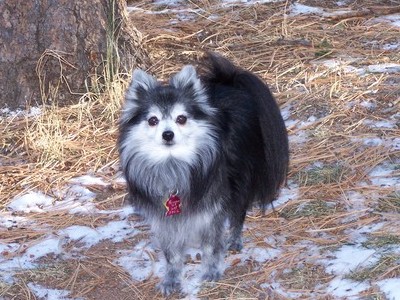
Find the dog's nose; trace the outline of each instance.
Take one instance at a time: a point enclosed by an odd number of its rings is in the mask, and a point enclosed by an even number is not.
[[[169,142],[172,141],[173,137],[174,139],[174,132],[169,130],[168,131],[164,131],[162,135],[162,137],[165,141]]]

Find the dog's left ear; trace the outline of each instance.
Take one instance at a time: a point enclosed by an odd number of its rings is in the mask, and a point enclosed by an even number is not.
[[[196,92],[198,93],[202,92],[203,88],[202,84],[200,80],[197,75],[196,69],[191,65],[187,65],[182,68],[182,70],[172,77],[170,81],[171,85],[177,88],[188,89],[192,89]]]
[[[175,75],[170,79],[170,84],[174,87],[178,89],[182,89],[190,93],[193,97],[192,99],[198,103],[199,108],[203,110],[207,115],[211,115],[215,114],[216,110],[212,107],[210,105],[208,101],[206,90],[197,74],[196,69],[191,65],[187,65],[182,68],[182,70]]]

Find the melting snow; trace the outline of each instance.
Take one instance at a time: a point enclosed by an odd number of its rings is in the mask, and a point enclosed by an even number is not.
[[[387,63],[375,64],[362,67],[355,67],[350,64],[359,60],[357,58],[350,58],[346,58],[338,59],[339,58],[331,59],[324,59],[316,60],[312,63],[315,65],[322,65],[334,71],[338,70],[342,70],[346,73],[354,73],[361,76],[371,73],[387,73],[385,74],[394,73],[400,73],[400,64],[394,63]]]
[[[236,258],[241,258],[242,261],[247,260],[253,260],[259,263],[264,263],[270,260],[272,260],[279,256],[281,253],[280,249],[264,248],[258,247],[254,245],[245,245],[247,246],[242,249],[242,253],[236,255],[232,255],[229,260]]]
[[[42,208],[51,206],[53,202],[53,198],[47,196],[39,192],[30,192],[22,196],[14,198],[8,206],[8,208],[14,211],[19,212],[23,212],[27,213],[34,212],[42,212],[45,210]]]
[[[331,281],[328,288],[328,292],[330,292],[333,296],[342,297],[346,297],[346,299],[360,299],[358,295],[359,293],[364,291],[370,288],[370,285],[366,283],[355,282],[355,281],[350,280],[337,277]]]
[[[125,220],[120,221],[110,221],[107,225],[95,228],[91,228],[86,226],[74,225],[66,228],[59,231],[58,234],[68,240],[74,241],[78,241],[86,245],[84,247],[89,247],[93,246],[103,240],[109,239],[114,242],[122,242],[123,240],[136,234],[137,232],[129,222]]]
[[[294,3],[290,8],[290,14],[291,16],[295,16],[305,14],[313,14],[322,15],[324,11],[322,8],[317,7],[313,7],[306,5],[298,3]]]
[[[351,12],[350,10],[346,10],[346,9],[342,10],[338,10],[328,11],[322,8],[318,7],[314,7],[298,3],[295,3],[290,6],[289,12],[290,10],[290,16],[304,15],[308,15],[312,14],[321,16],[326,17],[332,17],[334,16],[347,14]]]
[[[386,120],[376,121],[366,119],[363,123],[371,128],[395,128],[396,126],[395,121],[390,120]]]
[[[11,259],[1,258],[0,261],[0,270],[6,275],[10,276],[10,271],[21,269],[21,268],[26,269],[34,268],[36,266],[35,261],[40,258],[52,254],[59,255],[62,251],[61,243],[59,239],[54,237],[48,237],[29,247],[22,256],[17,256]]]
[[[400,278],[391,278],[389,279],[382,280],[378,282],[377,283],[377,284],[382,292],[384,292],[387,299],[390,300],[400,300]]]
[[[238,3],[242,4],[251,5],[258,3],[263,4],[263,3],[267,3],[280,2],[284,0],[223,0],[220,2],[230,4],[234,3]]]
[[[287,187],[282,188],[280,192],[279,196],[272,204],[267,206],[267,210],[273,207],[277,208],[277,207],[281,206],[287,202],[291,200],[297,199],[298,197],[299,190],[297,185],[291,181],[289,181],[287,185]]]
[[[366,71],[370,73],[399,73],[400,71],[400,64],[392,63],[381,63],[383,64],[379,64],[371,65],[367,66]]]
[[[388,44],[384,44],[382,47],[383,50],[395,50],[400,48],[400,43],[386,43]]]
[[[326,270],[336,275],[347,274],[351,271],[355,270],[358,267],[369,265],[375,262],[379,259],[375,254],[376,251],[372,249],[362,249],[355,246],[343,246],[336,252],[334,252],[335,258],[326,262],[327,265]]]
[[[70,182],[72,183],[84,185],[92,185],[107,186],[108,184],[104,182],[104,180],[98,177],[97,177],[90,175],[83,175],[85,176],[76,177],[71,179]]]
[[[393,170],[393,166],[384,164],[376,166],[369,174],[370,178],[370,179],[373,184],[377,186],[383,187],[387,187],[400,188],[400,176],[398,170]]]
[[[41,115],[42,113],[42,109],[39,107],[32,107],[28,109],[30,110],[22,110],[18,109],[14,111],[13,111],[8,108],[4,108],[0,109],[0,118],[1,120],[1,116],[9,117],[12,118],[24,116],[27,117],[36,117]]]
[[[72,299],[67,297],[69,295],[69,291],[54,289],[49,289],[37,284],[32,283],[28,283],[27,285],[31,291],[35,294],[35,296],[41,298],[39,299],[54,300],[65,300]]]
[[[325,259],[320,262],[326,265],[326,271],[337,276],[330,282],[327,290],[331,294],[338,297],[348,297],[345,299],[359,299],[358,294],[370,288],[370,284],[362,282],[361,283],[344,278],[344,276],[356,270],[360,267],[366,267],[378,261],[380,256],[372,249],[364,249],[354,246],[347,245],[342,247],[337,251],[332,254],[336,257],[333,259]]]
[[[116,260],[117,264],[123,267],[131,276],[134,280],[138,281],[142,281],[149,278],[153,274],[160,276],[160,271],[162,264],[157,261],[155,262],[150,254],[150,253],[154,253],[154,250],[148,241],[141,241],[136,245],[132,251],[125,251],[120,254],[124,254]],[[161,259],[161,255],[157,258]]]
[[[371,20],[370,23],[387,23],[392,26],[396,27],[400,27],[400,14],[393,14],[391,15],[387,15],[382,17],[378,17]]]

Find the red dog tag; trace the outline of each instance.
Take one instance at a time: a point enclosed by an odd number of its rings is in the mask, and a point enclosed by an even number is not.
[[[181,213],[181,202],[179,196],[175,194],[171,194],[168,199],[164,204],[167,210],[166,212],[166,216],[170,216]]]

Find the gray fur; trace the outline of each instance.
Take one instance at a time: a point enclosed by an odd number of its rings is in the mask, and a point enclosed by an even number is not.
[[[186,66],[170,80],[169,84],[163,85],[143,71],[136,70],[127,92],[120,123],[119,149],[121,165],[127,181],[130,199],[143,213],[157,239],[166,258],[165,275],[158,287],[165,296],[180,290],[185,246],[196,242],[200,244],[202,255],[203,280],[216,281],[222,276],[224,251],[227,245],[231,250],[239,251],[242,247],[241,235],[247,209],[254,203],[264,205],[273,201],[280,187],[285,180],[289,157],[286,129],[277,105],[267,86],[257,76],[239,68],[221,56],[210,54],[207,68],[209,73],[200,79],[193,66]],[[171,193],[177,192],[180,199],[181,213],[167,216],[165,203]],[[229,244],[225,245],[223,230],[227,218],[230,224]],[[173,137],[166,142],[162,135],[167,131],[173,133]],[[187,117],[187,122],[179,122],[181,115]]]

